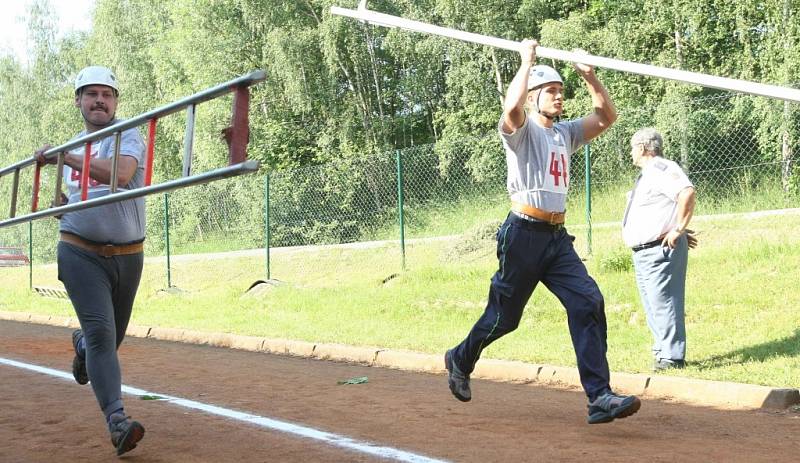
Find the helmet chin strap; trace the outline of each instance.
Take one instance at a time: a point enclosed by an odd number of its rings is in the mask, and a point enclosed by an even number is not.
[[[537,94],[536,103],[536,107],[537,113],[550,120],[553,121],[557,120],[559,116],[556,114],[548,114],[541,110],[540,107],[539,102],[541,95],[541,88]]]
[[[559,117],[556,115],[554,115],[548,114],[540,110],[538,113],[539,114],[544,117],[550,120],[555,120]]]

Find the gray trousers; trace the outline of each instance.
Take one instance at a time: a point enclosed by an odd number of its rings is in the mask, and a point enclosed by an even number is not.
[[[143,253],[106,258],[64,242],[59,242],[57,250],[58,262],[58,278],[63,282],[79,320],[86,341],[86,368],[93,389],[101,409],[106,416],[123,407],[121,396],[121,372],[117,351],[124,338],[143,268]]]
[[[686,346],[685,315],[685,286],[688,258],[688,240],[683,234],[678,240],[675,249],[658,246],[633,253],[633,260],[637,284],[646,315],[646,319],[654,340],[652,349],[655,360],[685,360]]]

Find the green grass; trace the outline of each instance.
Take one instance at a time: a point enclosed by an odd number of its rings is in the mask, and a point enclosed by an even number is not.
[[[198,330],[405,349],[437,354],[461,341],[483,310],[490,277],[496,269],[495,242],[485,238],[486,228],[475,227],[457,240],[418,242],[406,246],[406,270],[400,269],[400,253],[397,244],[367,249],[328,249],[312,251],[273,250],[271,264],[272,276],[284,282],[258,297],[242,296],[252,282],[265,276],[263,256],[222,259],[173,260],[172,279],[181,292],[165,292],[165,263],[148,260],[134,311],[133,323]],[[800,364],[800,294],[796,278],[800,273],[800,215],[757,218],[703,218],[693,223],[700,232],[700,247],[691,251],[687,287],[688,369],[673,374],[698,378],[754,383],[782,387],[798,387]],[[651,341],[627,256],[615,226],[593,230],[593,253],[585,262],[604,293],[609,327],[609,360],[613,371],[648,372],[650,365],[649,351]],[[485,357],[573,366],[574,357],[563,308],[543,286],[532,297],[518,330],[487,348]],[[73,312],[68,302],[42,298],[27,291],[28,270],[1,268],[0,309],[67,316]],[[57,286],[55,265],[34,267],[34,285]],[[585,231],[575,228],[576,247],[582,254],[587,247]],[[456,221],[457,214],[441,223]]]
[[[510,204],[505,190],[488,192],[476,192],[476,196],[466,196],[458,200],[440,204],[428,203],[423,206],[405,203],[405,237],[410,238],[453,235],[493,220],[501,220],[507,214]],[[742,183],[741,188],[732,189],[732,194],[716,194],[699,187],[696,215],[710,215],[798,207],[798,194],[785,194],[778,183],[756,186]],[[626,205],[626,194],[633,185],[614,184],[596,187],[591,196],[592,223],[620,222]],[[575,188],[567,203],[567,226],[586,225],[586,198],[583,188]],[[370,238],[378,240],[398,239],[399,231],[395,220],[379,228]]]

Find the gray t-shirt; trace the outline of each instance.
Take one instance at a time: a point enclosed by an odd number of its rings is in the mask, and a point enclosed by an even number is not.
[[[145,214],[144,197],[116,202],[64,214],[60,222],[60,231],[71,233],[91,241],[107,244],[125,244],[142,241],[145,236]],[[134,128],[123,132],[121,138],[120,156],[130,156],[136,158],[138,164],[135,174],[125,187],[119,186],[118,192],[142,187],[144,183],[144,161],[145,145],[138,129]],[[80,172],[64,166],[64,182],[68,189],[68,204],[80,202]],[[91,158],[108,159],[113,157],[115,141],[115,136],[110,136],[98,142],[92,143]],[[108,195],[111,188],[89,177],[88,200]],[[82,146],[69,153],[84,156],[86,147]],[[83,131],[73,139],[84,136],[87,132]]]
[[[548,211],[559,212],[565,211],[569,180],[570,156],[585,143],[583,134],[582,119],[555,123],[553,128],[544,128],[526,116],[525,123],[512,134],[508,134],[503,131],[503,119],[500,120],[498,128],[506,152],[507,170],[507,187],[512,201],[523,203]]]

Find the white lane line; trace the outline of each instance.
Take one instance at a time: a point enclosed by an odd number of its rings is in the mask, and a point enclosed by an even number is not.
[[[446,461],[435,459],[390,447],[376,445],[365,441],[361,441],[344,436],[288,422],[260,416],[186,399],[148,391],[123,385],[122,391],[133,396],[158,396],[163,401],[187,408],[202,411],[206,413],[252,424],[264,428],[324,442],[331,445],[391,460],[413,463],[446,463]],[[70,381],[74,381],[72,374],[57,370],[21,362],[0,357],[0,364],[36,372]]]

